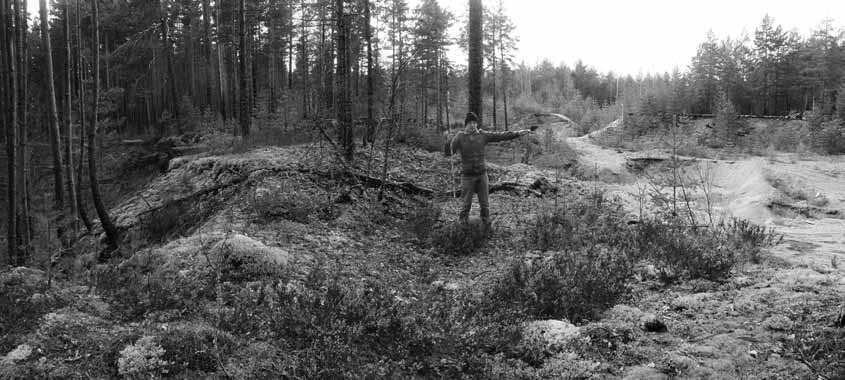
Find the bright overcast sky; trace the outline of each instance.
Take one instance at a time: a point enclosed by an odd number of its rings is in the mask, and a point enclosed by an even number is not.
[[[808,0],[794,1],[772,0],[705,0],[694,1],[672,0],[503,0],[503,4],[517,28],[516,32],[520,39],[517,61],[524,59],[527,64],[533,64],[545,58],[555,63],[563,62],[571,66],[579,59],[603,72],[612,71],[635,76],[639,73],[671,71],[676,66],[683,70],[711,28],[717,37],[738,37],[745,31],[753,37],[753,31],[767,13],[787,30],[795,30],[805,36],[825,18],[831,18],[837,28],[845,27],[845,0]],[[455,14],[465,18],[468,0],[439,0]],[[449,54],[463,63],[467,62],[463,51]],[[484,6],[497,6],[499,0],[484,0]]]
[[[669,0],[502,0],[505,8],[516,25],[519,38],[519,50],[515,55],[517,60],[533,64],[546,58],[555,63],[563,62],[571,66],[579,59],[601,71],[635,75],[641,73],[670,71],[675,67],[684,69],[709,30],[713,30],[717,37],[739,37],[745,32],[751,35],[766,13],[787,30],[795,30],[805,36],[825,18],[831,18],[837,28],[845,27],[845,0],[699,0],[695,1]],[[461,20],[465,20],[469,0],[438,0]],[[458,63],[466,64],[465,53],[456,47],[449,54]],[[28,5],[33,15],[37,14],[38,1],[31,0]],[[484,6],[497,6],[499,0],[483,0]],[[408,0],[413,7],[420,0]],[[456,26],[454,32],[461,30]]]

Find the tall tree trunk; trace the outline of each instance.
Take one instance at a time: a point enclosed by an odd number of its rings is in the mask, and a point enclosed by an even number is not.
[[[492,109],[492,116],[493,128],[494,130],[498,129],[497,116],[498,99],[497,96],[497,68],[495,56],[495,50],[491,58],[492,74],[492,102],[493,100]]]
[[[251,25],[249,38],[250,44],[250,56],[249,54],[250,70],[251,88],[250,97],[250,116],[257,108],[257,104],[256,104],[258,92],[257,79],[257,63],[258,51],[256,38],[258,37],[257,27]]]
[[[436,73],[436,110],[437,114],[436,116],[437,130],[442,132],[443,128],[443,114],[442,91],[442,80],[441,55],[440,48],[438,45],[436,52],[436,62],[435,67]]]
[[[293,19],[294,17],[293,12],[294,1],[288,1],[289,7],[289,16],[288,39],[288,59],[287,78],[288,94],[293,88],[293,38],[294,32]]]
[[[109,73],[110,71],[109,66],[110,56],[109,52],[110,52],[108,41],[108,35],[106,32],[104,39],[103,48],[105,49],[105,53],[106,58],[104,59],[105,65],[105,71],[104,69],[105,77],[105,88],[107,89],[111,88],[110,85],[110,78]]]
[[[27,121],[28,115],[27,108],[29,64],[27,32],[28,28],[28,20],[26,16],[26,10],[29,3],[25,0],[21,2],[14,0],[17,7],[15,11],[17,18],[17,43],[19,63],[18,67],[19,83],[18,87],[19,93],[19,118],[17,160],[16,164],[17,178],[17,191],[19,199],[18,225],[17,232],[21,239],[21,252],[25,259],[30,257],[30,246],[31,238],[29,193],[28,178],[28,150]]]
[[[206,98],[204,104],[209,107],[213,105],[213,89],[214,77],[212,69],[212,55],[210,22],[210,9],[209,0],[202,0],[203,33],[203,45],[204,67],[206,84],[205,93]]]
[[[300,88],[302,100],[302,119],[307,119],[309,115],[308,110],[308,94],[309,90],[308,85],[308,73],[309,69],[308,65],[307,48],[307,40],[305,14],[306,5],[304,0],[301,0],[301,16],[302,20],[300,28],[300,35],[299,58],[298,65]]]
[[[64,5],[65,18],[64,22],[65,30],[65,51],[66,55],[65,68],[65,88],[66,92],[65,103],[65,127],[66,141],[64,154],[65,158],[65,173],[68,179],[68,190],[70,210],[70,224],[75,234],[78,230],[77,207],[77,188],[73,170],[73,158],[72,154],[73,142],[72,113],[72,90],[71,80],[72,72],[72,62],[70,38],[71,34],[70,21],[70,3],[68,0]]]
[[[367,64],[367,76],[366,80],[367,92],[367,119],[366,126],[365,143],[374,143],[375,128],[374,111],[374,60],[372,48],[372,34],[370,0],[364,0],[365,4],[364,11],[365,23],[364,27],[365,29]]]
[[[507,93],[508,86],[506,81],[507,77],[505,70],[504,50],[502,44],[503,35],[499,34],[500,50],[500,70],[502,71],[501,82],[501,86],[503,106],[504,128],[505,131],[509,130],[508,112]]]
[[[103,202],[99,189],[96,158],[97,156],[96,133],[97,134],[100,74],[99,65],[99,23],[98,0],[92,0],[92,18],[93,38],[92,42],[93,54],[93,64],[94,82],[93,93],[92,122],[87,128],[89,183],[91,189],[93,202],[103,228],[106,234],[108,253],[100,255],[100,259],[107,259],[116,248],[117,250],[119,241],[117,229],[113,223]]]
[[[85,156],[85,140],[84,136],[86,131],[85,92],[83,72],[82,48],[83,50],[81,27],[81,10],[80,5],[81,1],[76,1],[76,15],[75,19],[76,39],[77,48],[76,55],[76,73],[78,96],[78,105],[79,123],[78,134],[80,138],[79,155],[79,162],[77,166],[78,189],[83,188],[84,172],[84,168],[83,164]],[[93,226],[86,209],[83,197],[79,196],[79,191],[77,191],[77,207],[80,218],[85,226],[87,231],[92,231]]]
[[[192,19],[190,15],[186,15],[182,17],[184,41],[185,55],[183,64],[185,67],[188,85],[187,86],[189,99],[191,99],[192,104],[197,104],[195,100],[195,93],[194,88],[196,84],[194,69],[194,62],[193,55],[194,57],[193,38],[191,28]]]
[[[60,134],[54,77],[51,41],[49,31],[49,23],[46,0],[40,0],[40,10],[42,43],[45,51],[47,79],[46,77],[49,108],[50,116],[49,114],[51,148],[53,159],[53,171],[55,191],[55,202],[54,207],[57,214],[57,228],[58,236],[64,248],[67,243],[65,237],[64,182],[62,172],[64,166],[61,151]]]
[[[230,97],[230,101],[232,112],[232,117],[240,122],[241,108],[240,83],[238,53],[238,46],[237,42],[239,39],[238,24],[239,26],[238,12],[233,11],[231,14],[231,28],[229,52],[229,59],[231,71],[229,76],[231,85]],[[236,129],[235,133],[239,133]]]
[[[164,52],[167,68],[167,81],[171,100],[170,107],[171,114],[174,119],[180,118],[178,102],[180,101],[175,80],[175,75],[172,56],[172,48],[169,39],[169,25],[166,8],[165,10],[160,3],[159,8],[161,15],[161,41]]]
[[[320,7],[320,42],[318,50],[318,60],[316,60],[317,66],[316,70],[318,74],[318,99],[316,111],[318,117],[326,117],[325,112],[332,107],[330,95],[329,97],[327,86],[334,86],[334,83],[329,82],[327,78],[327,62],[328,62],[326,50],[326,14],[326,6]]]
[[[2,55],[7,73],[3,78],[2,88],[4,93],[0,108],[4,114],[3,123],[6,129],[7,149],[7,173],[8,177],[7,186],[8,210],[7,219],[7,239],[10,265],[22,265],[24,261],[20,254],[18,247],[17,216],[18,201],[16,178],[17,173],[15,165],[17,156],[16,151],[18,120],[18,92],[17,88],[18,76],[15,42],[17,35],[14,25],[19,22],[19,18],[13,22],[13,15],[6,12],[10,10],[8,0],[3,0],[1,4],[0,17],[2,21],[2,33],[0,37],[2,45]],[[8,105],[8,119],[6,116],[5,105]]]
[[[240,112],[239,116],[240,124],[240,132],[243,137],[248,137],[250,130],[250,118],[248,106],[247,80],[246,65],[247,65],[246,34],[245,1],[239,0],[238,16],[239,22],[239,61],[238,63],[239,71],[238,75],[240,84],[239,92],[240,96]]]
[[[479,121],[479,125],[482,125],[483,114],[482,111],[482,81],[483,61],[482,48],[483,44],[482,29],[482,0],[469,0],[469,19],[468,64],[468,109],[477,115]]]
[[[354,146],[352,126],[352,118],[349,80],[350,70],[348,48],[349,30],[347,16],[344,9],[345,0],[335,0],[336,22],[337,72],[336,76],[338,97],[337,108],[337,119],[340,126],[339,130],[341,135],[340,138],[344,151],[344,158],[348,161],[352,161],[354,153]]]
[[[508,131],[509,129],[507,95],[508,86],[506,81],[507,77],[506,72],[506,64],[504,50],[504,44],[503,27],[497,27],[498,35],[499,51],[500,55],[499,66],[501,73],[501,81],[500,86],[502,94],[504,125],[504,130]],[[502,0],[499,0],[499,12],[502,13]]]
[[[277,58],[280,53],[279,44],[281,40],[280,32],[278,25],[278,21],[273,20],[268,22],[268,30],[269,52],[267,59],[268,68],[267,73],[267,79],[269,90],[268,112],[275,115],[276,111],[277,95],[276,91],[278,86],[278,69]],[[279,5],[272,3],[268,6],[272,9],[276,10]]]
[[[228,87],[225,78],[226,71],[224,67],[224,61],[223,44],[220,38],[222,31],[221,32],[222,14],[222,2],[218,2],[217,16],[216,18],[217,42],[216,46],[217,50],[217,72],[219,80],[219,109],[222,120],[227,120],[227,94],[226,92]]]
[[[444,85],[445,89],[445,97],[444,101],[446,129],[450,129],[451,125],[450,118],[450,106],[449,108],[450,100],[449,75],[449,67],[447,62],[447,65],[444,77],[445,81]]]

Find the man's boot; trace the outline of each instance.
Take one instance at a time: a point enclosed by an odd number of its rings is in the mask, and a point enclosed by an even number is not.
[[[489,231],[491,227],[491,223],[489,215],[489,209],[483,208],[480,210],[480,214],[483,227],[485,233]]]

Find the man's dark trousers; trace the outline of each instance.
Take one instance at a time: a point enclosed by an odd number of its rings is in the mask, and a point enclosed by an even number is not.
[[[481,219],[485,224],[489,224],[489,200],[488,177],[486,173],[478,175],[462,175],[462,191],[463,207],[460,214],[460,220],[465,222],[468,218],[472,203],[473,196],[477,193]]]

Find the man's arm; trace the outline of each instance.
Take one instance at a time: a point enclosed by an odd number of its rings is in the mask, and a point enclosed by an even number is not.
[[[488,142],[496,142],[505,141],[513,139],[529,134],[531,130],[526,129],[524,130],[512,131],[498,132],[482,131],[486,138]]]

